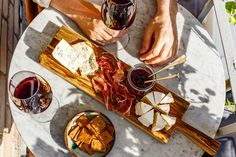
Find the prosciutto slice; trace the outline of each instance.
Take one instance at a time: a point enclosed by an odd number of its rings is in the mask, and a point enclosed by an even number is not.
[[[122,62],[117,60],[112,54],[105,52],[99,57],[98,62],[98,63],[100,70],[100,72],[95,75],[92,79],[92,84],[94,89],[96,93],[101,93],[103,96],[105,105],[108,110],[115,110],[123,114],[130,114],[130,110],[132,106],[135,96],[131,94],[130,93],[125,84],[125,81],[127,74],[125,67],[125,64]]]

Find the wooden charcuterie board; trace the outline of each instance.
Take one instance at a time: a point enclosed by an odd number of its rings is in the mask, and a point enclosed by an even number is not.
[[[157,84],[151,89],[154,91],[159,91],[166,94],[171,92],[175,100],[175,103],[171,104],[170,115],[177,118],[177,122],[172,128],[167,131],[163,130],[157,132],[151,131],[151,128],[148,128],[143,125],[137,120],[137,116],[131,110],[131,114],[129,116],[121,114],[117,112],[121,116],[153,137],[159,141],[163,143],[168,143],[169,139],[173,133],[176,128],[183,132],[197,144],[206,151],[213,155],[217,150],[219,146],[215,141],[206,135],[195,129],[181,120],[189,105],[189,102],[180,97],[159,84]],[[78,88],[82,90],[98,101],[104,104],[103,97],[99,94],[95,93],[90,80],[87,76],[82,76],[78,74],[74,74],[67,69],[56,60],[52,55],[52,53],[55,47],[61,39],[65,40],[70,44],[74,44],[78,42],[85,41],[89,41],[86,38],[74,31],[70,27],[62,26],[56,34],[51,42],[47,47],[41,54],[39,58],[39,63],[52,72],[58,75]],[[94,52],[98,55],[105,51],[97,45],[92,43]],[[213,147],[212,145],[213,142]]]

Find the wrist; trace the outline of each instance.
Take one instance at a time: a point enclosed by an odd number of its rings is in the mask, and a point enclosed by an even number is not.
[[[52,0],[50,6],[58,10],[63,13],[74,21],[82,20],[86,17],[100,18],[100,10],[99,6],[96,5],[83,0],[70,0],[69,4],[67,1],[63,0]]]
[[[174,16],[177,14],[178,9],[176,0],[158,0],[157,7],[156,16],[161,16],[165,17]]]

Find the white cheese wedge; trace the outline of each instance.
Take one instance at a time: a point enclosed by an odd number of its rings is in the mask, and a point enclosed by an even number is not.
[[[77,69],[78,70],[80,63],[80,58],[76,50],[71,47],[69,43],[67,43],[63,38],[56,46],[52,53],[53,57],[65,67],[73,73],[76,73]]]
[[[137,103],[136,103],[135,107],[135,111],[136,115],[140,116],[147,112],[153,108],[152,106],[147,104],[143,102],[139,102]]]
[[[174,99],[171,93],[169,93],[161,100],[160,104],[168,104],[166,103],[170,104],[168,103],[174,103]]]
[[[153,124],[154,114],[154,109],[153,109],[149,111],[144,114],[137,119],[145,126],[148,127],[152,124]]]
[[[165,127],[167,123],[166,122],[162,117],[159,112],[155,112],[154,117],[154,121],[152,127],[152,131],[159,131],[165,128]]]
[[[165,96],[166,95],[160,92],[154,91],[155,92],[151,92],[146,95],[142,98],[142,102],[143,101],[149,104],[150,104],[154,107],[158,105],[160,102]]]
[[[167,115],[161,114],[162,118],[166,121],[167,125],[165,127],[166,130],[169,130],[176,122],[176,117],[174,117]]]
[[[170,110],[170,104],[160,104],[162,105],[158,105],[157,107],[167,114],[169,114]]]
[[[85,42],[80,42],[71,46],[78,52],[79,56],[80,63],[79,68],[81,75],[88,75],[94,72],[98,69],[98,65],[96,61],[96,57],[92,47],[89,43]]]

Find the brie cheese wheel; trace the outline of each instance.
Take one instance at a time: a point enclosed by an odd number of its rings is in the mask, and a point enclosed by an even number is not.
[[[147,103],[152,105],[153,107],[157,106],[160,102],[165,96],[166,95],[160,92],[154,91],[155,92],[151,92],[146,95],[142,98],[143,101]]]
[[[174,103],[174,99],[171,93],[169,93],[161,100],[160,104],[173,103]]]
[[[166,130],[169,130],[176,122],[176,117],[174,117],[167,115],[161,114],[162,118],[166,121],[167,125],[165,127]]]
[[[76,50],[71,47],[69,43],[67,43],[63,38],[56,46],[52,53],[53,57],[65,67],[73,73],[76,73],[77,69],[78,70],[80,63],[80,58]]]
[[[170,104],[160,104],[162,105],[158,105],[157,107],[167,114],[169,114],[170,110]]]
[[[153,125],[152,126],[152,131],[159,131],[165,128],[165,127],[167,123],[166,122],[162,117],[159,112],[155,112]]]
[[[140,102],[136,103],[135,107],[135,111],[136,115],[140,116],[152,109],[152,106],[149,105],[143,102]]]
[[[98,69],[98,65],[96,61],[96,57],[92,47],[89,43],[85,42],[80,42],[71,46],[78,52],[80,64],[79,65],[79,69],[81,73],[81,75],[88,75],[94,72]]]
[[[148,127],[152,124],[153,124],[154,114],[154,109],[153,109],[149,111],[144,114],[137,119],[145,126]]]

